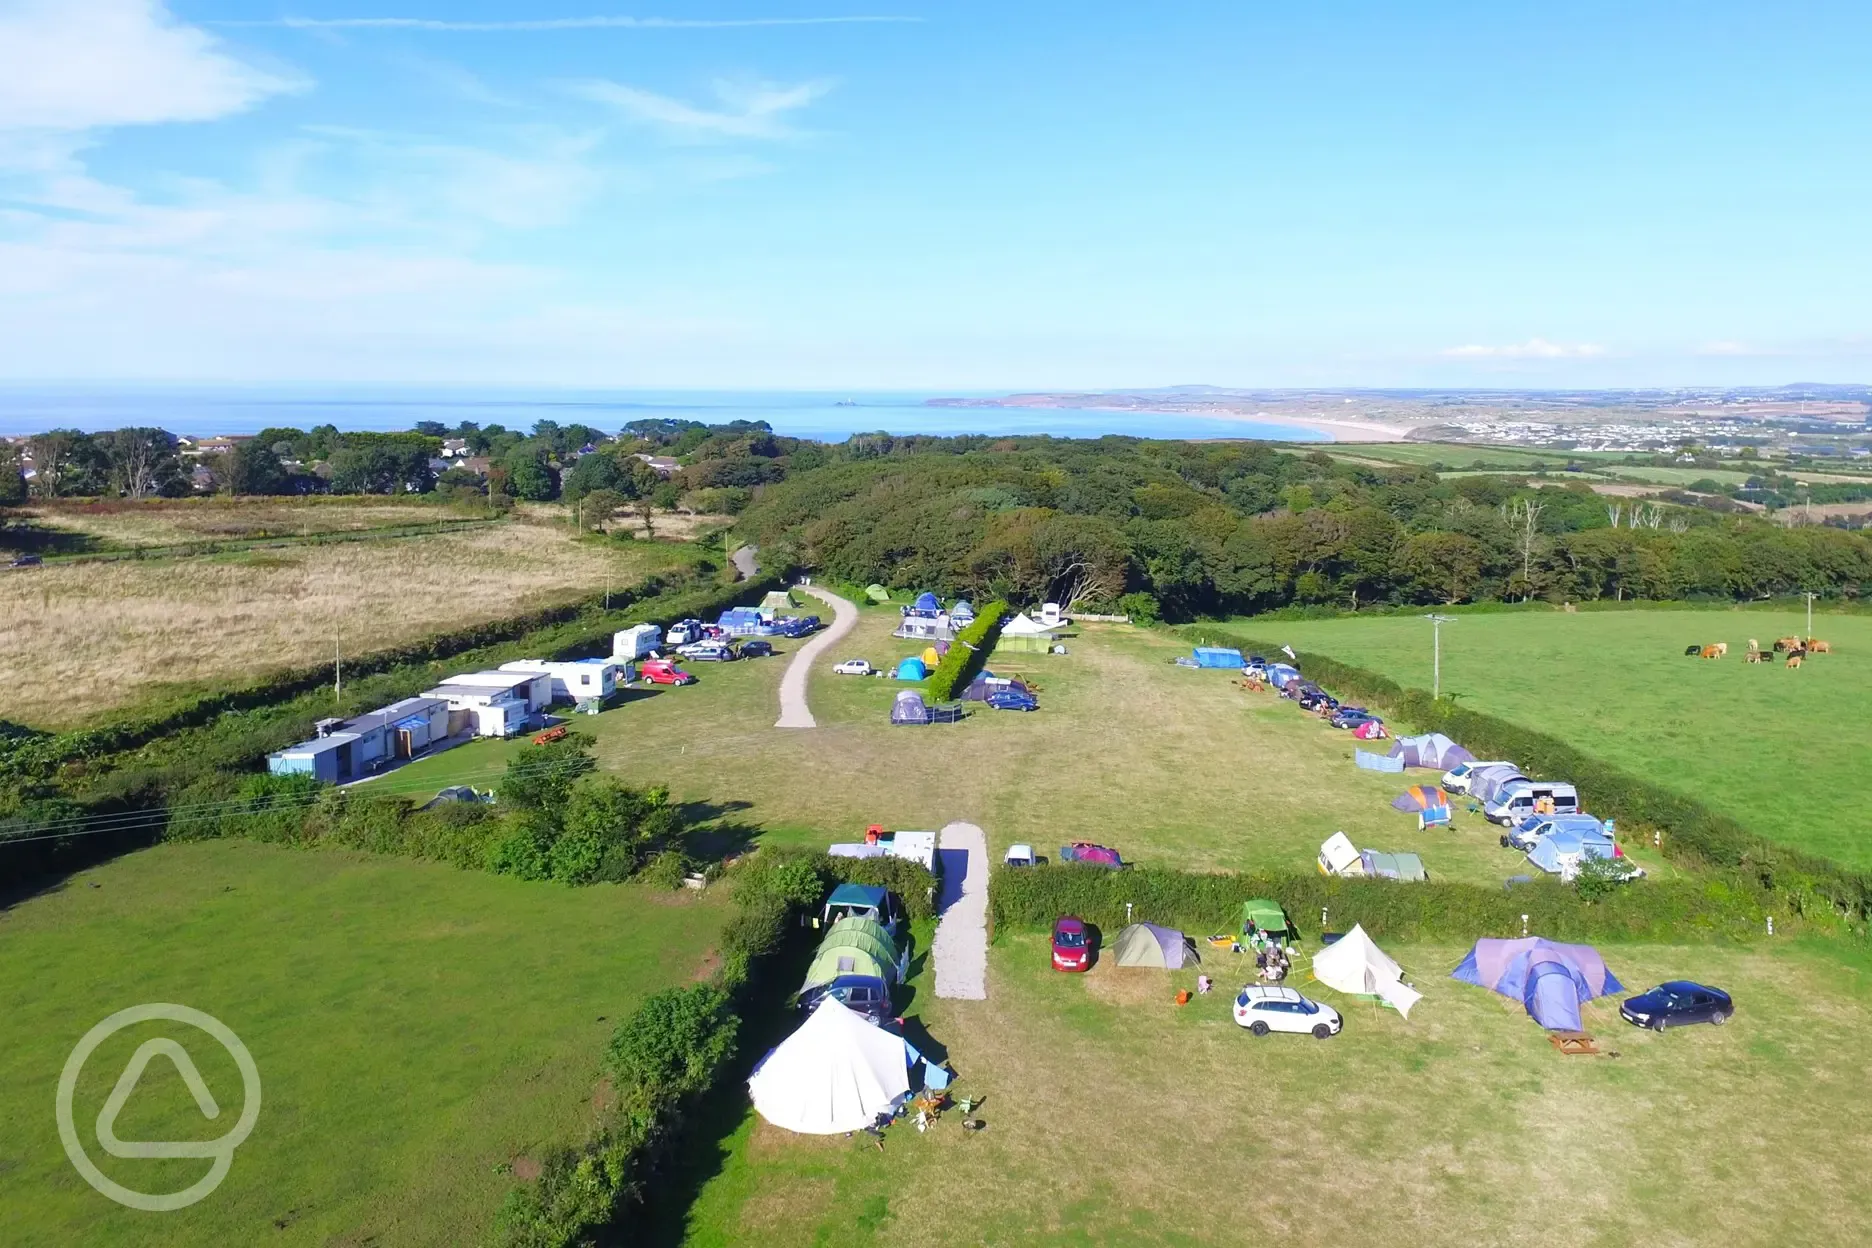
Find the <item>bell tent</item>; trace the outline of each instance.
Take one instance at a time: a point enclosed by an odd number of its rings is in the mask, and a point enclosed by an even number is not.
[[[1474,762],[1474,755],[1443,734],[1433,733],[1425,735],[1398,738],[1390,752],[1393,757],[1401,758],[1408,767],[1430,768],[1441,771],[1450,769],[1460,762]]]
[[[907,1048],[904,1039],[873,1025],[834,998],[828,997],[791,1036],[767,1054],[747,1082],[755,1109],[769,1124],[802,1134],[831,1135],[856,1131],[872,1125],[880,1114],[892,1114],[910,1093]]]
[[[1312,967],[1313,978],[1331,988],[1354,995],[1377,997],[1406,1016],[1421,997],[1420,993],[1402,982],[1402,969],[1373,942],[1360,925],[1355,925],[1352,930],[1314,956]]]
[[[1116,965],[1123,967],[1146,967],[1174,970],[1196,963],[1200,960],[1192,940],[1181,931],[1146,923],[1134,923],[1120,932],[1112,949]]]
[[[1523,1003],[1530,1016],[1549,1030],[1580,1030],[1580,1004],[1603,995],[1625,991],[1592,946],[1556,943],[1535,936],[1516,939],[1479,939],[1463,962],[1452,973],[1452,978],[1489,989]]]

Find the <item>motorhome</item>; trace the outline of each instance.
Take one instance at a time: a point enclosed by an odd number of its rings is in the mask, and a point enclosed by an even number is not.
[[[1527,780],[1523,779],[1506,785],[1484,804],[1485,817],[1503,826],[1512,826],[1528,816],[1538,814],[1575,814],[1580,810],[1577,792],[1570,783]]]

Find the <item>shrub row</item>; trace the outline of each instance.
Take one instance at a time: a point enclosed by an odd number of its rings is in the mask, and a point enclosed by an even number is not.
[[[1316,932],[1324,909],[1329,929],[1343,931],[1358,923],[1376,938],[1467,942],[1482,936],[1520,936],[1525,913],[1529,932],[1559,940],[1680,939],[1686,936],[1745,936],[1764,933],[1770,895],[1738,877],[1726,876],[1621,887],[1598,902],[1588,902],[1574,889],[1546,879],[1509,889],[1456,883],[1403,884],[1389,881],[1330,878],[1316,873],[1254,874],[1198,873],[1149,868],[1108,869],[1062,863],[1024,868],[997,866],[991,874],[989,904],[993,924],[1038,929],[1067,913],[1099,925],[1110,937],[1130,918],[1179,928],[1200,940],[1209,933],[1237,932],[1242,902],[1252,898],[1276,899],[1301,931]]]
[[[927,688],[929,697],[935,701],[947,701],[966,688],[981,668],[998,635],[1009,606],[1006,601],[996,600],[985,605],[973,621],[959,633],[929,679]]]
[[[698,1101],[733,1069],[741,1022],[736,1011],[746,1007],[766,963],[785,949],[799,914],[817,905],[831,880],[887,884],[915,915],[932,912],[933,878],[918,865],[904,861],[839,859],[803,850],[762,850],[732,872],[734,912],[722,931],[720,967],[710,982],[666,990],[650,997],[615,1030],[605,1059],[615,1096],[581,1145],[556,1149],[543,1160],[540,1177],[511,1191],[496,1222],[497,1241],[509,1248],[558,1248],[594,1242],[636,1242],[638,1229],[630,1224],[658,1167],[674,1151]]]
[[[1626,772],[1552,736],[1399,684],[1381,674],[1309,652],[1300,663],[1305,675],[1340,696],[1376,708],[1423,731],[1441,731],[1481,757],[1510,759],[1531,774],[1570,781],[1582,791],[1595,814],[1616,819],[1627,837],[1661,833],[1661,849],[1672,861],[1737,870],[1757,886],[1781,897],[1784,908],[1799,913],[1827,907],[1857,922],[1872,916],[1872,875],[1815,855],[1773,844],[1695,799]],[[1182,630],[1184,636],[1237,646],[1246,652],[1277,654],[1280,647],[1213,627],[1193,626]]]

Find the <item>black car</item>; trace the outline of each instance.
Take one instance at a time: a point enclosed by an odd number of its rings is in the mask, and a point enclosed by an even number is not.
[[[17,568],[40,566],[42,562],[41,556],[34,554],[22,554],[10,562],[10,567]]]
[[[809,987],[800,993],[797,1004],[802,1013],[811,1013],[829,995],[879,1026],[892,1017],[889,987],[885,980],[873,976],[848,974],[838,976],[828,984]]]
[[[1733,1002],[1727,993],[1709,986],[1687,981],[1671,981],[1622,1002],[1620,1014],[1629,1023],[1661,1031],[1666,1028],[1696,1023],[1724,1024],[1734,1012]]]
[[[743,643],[740,647],[740,653],[743,658],[770,657],[774,652],[771,643],[763,640],[750,640]]]

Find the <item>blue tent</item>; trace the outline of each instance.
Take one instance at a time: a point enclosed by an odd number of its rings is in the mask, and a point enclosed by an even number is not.
[[[897,665],[895,672],[895,679],[907,681],[920,681],[926,678],[928,674],[925,664],[919,656],[908,656]]]
[[[1245,659],[1238,649],[1218,647],[1196,647],[1193,652],[1197,667],[1223,669],[1228,668],[1239,669],[1245,666]]]
[[[1610,859],[1615,856],[1614,843],[1610,838],[1581,831],[1560,830],[1541,838],[1528,855],[1529,860],[1544,871],[1553,874],[1562,874],[1567,858],[1572,856]]]
[[[921,611],[940,612],[941,608],[938,598],[932,593],[927,591],[918,595],[913,604],[915,609]]]
[[[1301,677],[1298,669],[1288,664],[1273,664],[1266,668],[1267,679],[1276,689],[1284,688],[1289,681],[1297,680]]]
[[[1580,1004],[1600,996],[1625,990],[1591,946],[1556,943],[1535,936],[1517,939],[1479,939],[1463,962],[1452,973],[1452,978],[1487,988],[1523,1003],[1529,1015],[1549,1030],[1580,1030]]]

